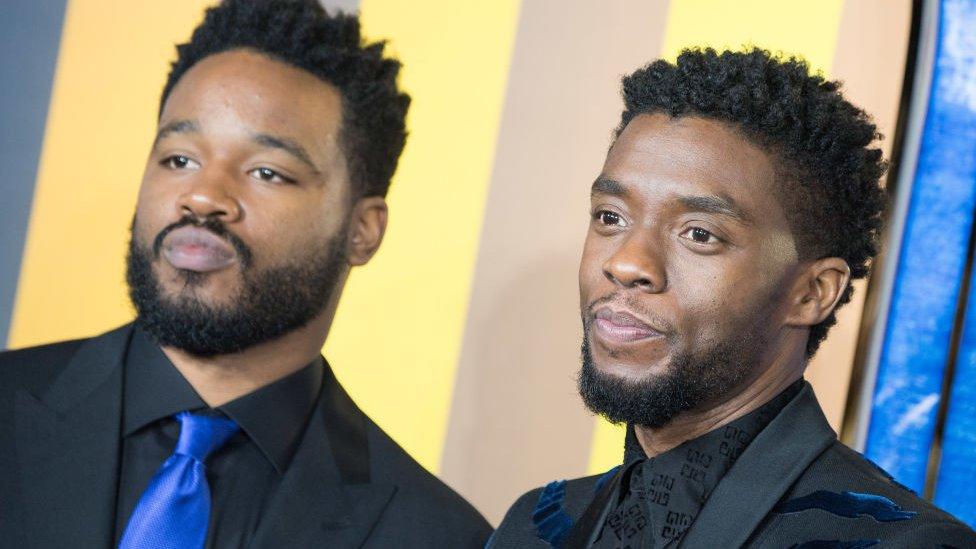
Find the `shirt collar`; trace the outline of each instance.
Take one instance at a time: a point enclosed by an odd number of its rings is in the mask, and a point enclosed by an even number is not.
[[[805,384],[802,378],[793,383],[769,401],[751,412],[735,420],[726,426],[721,427],[700,436],[699,439],[711,436],[715,433],[728,427],[742,427],[749,426],[756,435],[777,416],[784,407],[798,394]],[[648,458],[637,438],[633,424],[627,424],[624,447],[624,465],[629,464],[635,461]],[[660,455],[663,456],[680,448],[680,446]]]
[[[268,459],[279,474],[283,474],[294,455],[319,394],[323,378],[324,361],[320,356],[304,367],[283,378],[223,405],[219,409],[236,422]]]
[[[723,426],[688,441],[653,458],[647,458],[637,439],[633,426],[628,425],[625,447],[625,468],[620,478],[616,501],[609,507],[594,547],[618,547],[618,542],[625,539],[629,546],[666,546],[681,539],[685,531],[696,519],[704,503],[726,473],[749,444],[803,387],[803,381],[798,381],[759,408]]]
[[[292,459],[319,394],[323,378],[324,360],[319,356],[303,368],[283,378],[216,408],[235,421],[273,466],[278,474],[283,474]],[[148,334],[136,328],[126,357],[123,405],[123,435],[128,436],[158,420],[168,418],[181,411],[209,408]]]
[[[161,419],[170,417],[179,412],[207,407],[205,403],[162,351],[143,330],[136,328],[133,333],[132,339],[126,356],[124,369],[123,410],[123,436],[129,436],[146,426]]]

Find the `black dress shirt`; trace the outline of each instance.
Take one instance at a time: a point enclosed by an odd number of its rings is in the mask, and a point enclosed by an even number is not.
[[[255,532],[265,507],[272,497],[297,448],[320,390],[324,366],[321,356],[297,372],[215,409],[209,408],[154,342],[142,331],[136,328],[127,353],[124,366],[122,430],[122,451],[116,512],[115,540],[117,544],[135,507],[154,474],[173,451],[179,436],[180,425],[172,416],[182,411],[230,417],[241,430],[207,459],[206,468],[212,503],[206,548],[242,547]]]
[[[648,458],[638,441],[632,425],[628,425],[625,443],[624,471],[620,477],[620,488],[606,515],[600,532],[590,547],[597,549],[642,549],[675,547],[695,519],[710,494],[748,445],[803,387],[803,380],[798,380],[763,406],[721,427],[680,445],[653,458]]]

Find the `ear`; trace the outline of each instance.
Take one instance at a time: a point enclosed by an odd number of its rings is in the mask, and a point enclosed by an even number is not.
[[[379,248],[386,230],[388,214],[388,209],[384,198],[380,196],[369,196],[359,199],[354,206],[350,222],[351,232],[347,244],[347,260],[350,266],[360,266],[366,264]]]
[[[850,267],[842,258],[832,257],[810,262],[801,272],[789,295],[786,321],[788,325],[809,327],[820,323],[833,311],[850,282]]]

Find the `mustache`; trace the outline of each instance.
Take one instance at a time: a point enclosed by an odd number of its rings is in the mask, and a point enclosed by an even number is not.
[[[191,215],[186,215],[178,221],[167,226],[158,233],[153,241],[152,250],[155,259],[159,259],[164,239],[173,231],[185,226],[194,226],[206,229],[229,243],[237,253],[242,267],[246,268],[250,265],[253,255],[251,249],[235,234],[228,229],[222,221],[213,217],[207,217],[201,220]]]
[[[672,335],[675,331],[674,324],[661,316],[648,309],[634,296],[623,292],[616,291],[612,293],[598,298],[587,304],[582,312],[584,324],[584,330],[593,321],[595,314],[595,310],[601,306],[611,303],[621,304],[641,318],[649,322],[656,329],[664,330],[665,335]]]

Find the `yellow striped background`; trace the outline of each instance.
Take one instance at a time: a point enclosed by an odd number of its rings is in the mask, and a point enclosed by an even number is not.
[[[517,0],[494,0],[490,2],[447,2],[435,0],[366,0],[360,8],[364,29],[369,36],[390,38],[392,51],[404,62],[401,84],[413,98],[408,120],[409,138],[389,195],[390,219],[387,235],[378,255],[360,272],[354,273],[342,297],[336,323],[325,349],[340,379],[361,406],[425,466],[434,471],[439,470],[483,212],[518,12]]]

